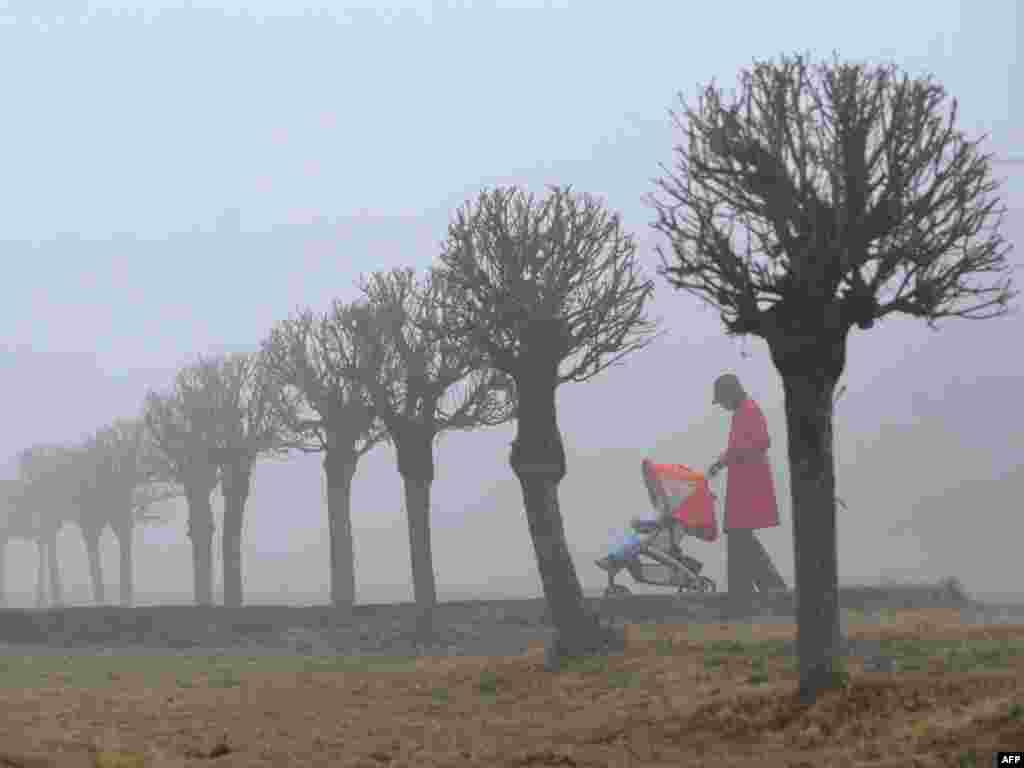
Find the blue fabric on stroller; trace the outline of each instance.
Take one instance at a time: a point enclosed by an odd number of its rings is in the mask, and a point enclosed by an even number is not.
[[[626,533],[620,539],[617,545],[608,553],[607,557],[612,560],[627,561],[634,557],[641,550],[645,538],[635,533]]]
[[[621,535],[607,556],[609,560],[627,561],[633,558],[641,549],[645,545],[661,531],[663,527],[672,525],[672,521],[649,516],[633,518],[632,529]]]

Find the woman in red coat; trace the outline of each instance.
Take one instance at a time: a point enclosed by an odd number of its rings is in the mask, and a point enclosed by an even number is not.
[[[723,467],[728,469],[724,530],[727,535],[727,576],[729,593],[737,595],[770,589],[785,589],[786,585],[763,546],[754,535],[755,529],[779,526],[779,516],[770,464],[767,455],[770,442],[766,421],[757,403],[748,397],[735,374],[724,374],[715,381],[713,403],[733,412],[728,449],[709,469],[707,475],[712,479]]]

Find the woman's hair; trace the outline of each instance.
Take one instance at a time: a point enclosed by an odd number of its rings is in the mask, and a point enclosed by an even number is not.
[[[732,373],[725,373],[718,377],[714,384],[715,402],[722,402],[721,398],[723,395],[727,397],[735,397],[741,402],[748,397],[744,389],[737,376]]]

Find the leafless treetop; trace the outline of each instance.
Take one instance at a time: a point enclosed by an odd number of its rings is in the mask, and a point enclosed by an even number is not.
[[[361,367],[367,352],[349,332],[348,319],[354,310],[350,305],[335,302],[327,313],[319,317],[307,309],[278,324],[263,344],[262,360],[268,374],[281,389],[282,396],[292,404],[285,425],[292,436],[291,446],[304,451],[321,451],[330,448],[335,436],[341,433],[351,436],[358,455],[368,452],[384,437],[383,427],[376,417],[365,389],[345,375],[345,371]]]
[[[154,455],[155,447],[150,441],[149,432],[143,419],[120,419],[99,430],[80,446],[75,461],[80,489],[79,501],[88,509],[101,516],[130,511],[123,508],[126,503],[138,522],[163,523],[168,521],[168,512],[153,511],[153,505],[182,495],[183,489],[179,484],[162,479]]]
[[[670,237],[677,263],[670,266],[662,253],[663,271],[672,283],[720,309],[730,333],[763,335],[792,321],[777,311],[785,307],[805,316],[812,305],[840,311],[837,318],[810,309],[816,320],[865,328],[895,311],[933,321],[945,317],[986,318],[1005,313],[1013,295],[1006,258],[1010,248],[997,233],[1002,214],[991,177],[991,158],[955,129],[956,101],[945,120],[939,109],[945,98],[944,88],[928,79],[897,78],[894,68],[834,63],[811,68],[801,56],[778,63],[759,63],[741,75],[741,93],[727,107],[714,83],[703,91],[697,108],[672,115],[689,142],[676,148],[675,173],[657,181],[661,195],[651,198],[659,216],[654,227]],[[1004,277],[985,283],[977,278],[987,275]]]
[[[239,464],[250,467],[259,455],[279,455],[284,453],[287,447],[282,439],[283,421],[287,418],[289,405],[276,381],[269,374],[263,357],[254,353],[233,353],[200,361],[193,369],[195,383],[206,395],[213,408],[210,416],[214,421],[214,432],[218,465]]]
[[[623,232],[617,215],[609,214],[598,200],[588,195],[575,195],[570,188],[554,187],[542,202],[514,187],[481,192],[475,206],[464,205],[451,223],[441,257],[440,278],[450,283],[441,307],[454,338],[469,338],[485,352],[491,365],[515,377],[524,372],[522,366],[551,366],[558,381],[583,381],[621,360],[624,356],[649,344],[656,323],[644,319],[643,309],[654,288],[651,281],[643,278],[636,262],[634,240]],[[564,371],[560,364],[572,360]]]
[[[153,465],[163,479],[187,486],[195,482],[215,488],[218,462],[218,399],[216,391],[207,386],[207,371],[210,361],[200,359],[199,363],[181,369],[178,373],[173,390],[165,394],[150,392],[146,398],[143,417],[154,447]]]
[[[443,306],[446,302],[446,284],[429,274],[418,282],[413,269],[396,269],[386,273],[375,273],[360,284],[367,299],[344,317],[337,318],[337,323],[348,323],[350,335],[358,339],[367,352],[362,369],[350,371],[371,393],[377,413],[392,435],[405,424],[414,423],[428,425],[437,432],[500,424],[511,418],[513,406],[504,375],[487,366],[485,359],[475,348],[453,342],[446,332]]]

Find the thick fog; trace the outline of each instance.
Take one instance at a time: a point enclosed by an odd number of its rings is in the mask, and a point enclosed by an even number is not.
[[[863,2],[850,5],[785,2],[696,7],[689,3],[530,4],[443,11],[421,4],[402,11],[297,14],[291,2],[246,3],[250,13],[193,2],[191,10],[97,11],[87,18],[62,3],[64,15],[0,12],[0,64],[6,72],[0,182],[0,261],[4,268],[0,312],[0,456],[10,457],[31,443],[74,441],[117,417],[137,415],[147,389],[169,387],[177,368],[206,353],[255,348],[273,324],[303,305],[322,311],[333,298],[352,299],[360,272],[432,263],[452,211],[486,185],[517,183],[537,192],[556,182],[601,195],[640,242],[642,262],[653,276],[658,261],[645,196],[679,138],[666,115],[680,90],[693,105],[697,86],[715,78],[728,89],[751,60],[808,49],[814,56],[894,61],[912,75],[931,73],[959,100],[958,126],[972,138],[987,132],[996,158],[1024,157],[1020,12],[1012,0],[982,4]],[[1010,599],[1020,590],[1020,541],[1024,540],[1024,364],[1020,353],[1024,316],[981,322],[951,320],[932,332],[921,321],[895,319],[852,334],[836,424],[840,580],[852,584],[959,577],[971,593]],[[792,585],[792,534],[781,383],[762,341],[726,339],[717,313],[657,278],[651,314],[662,318],[665,337],[591,382],[560,387],[558,405],[569,461],[560,496],[569,544],[586,590],[603,588],[606,576],[592,564],[632,516],[648,510],[639,467],[643,457],[706,468],[725,447],[729,415],[711,405],[713,379],[734,370],[768,416],[783,525],[759,535]],[[432,525],[439,596],[537,595],[540,585],[517,482],[507,463],[514,423],[501,428],[443,436],[437,447]],[[327,519],[319,455],[258,464],[244,527],[243,574],[247,602],[326,602],[328,594]],[[365,457],[354,480],[352,509],[359,602],[412,599],[408,537],[393,450],[385,445]],[[165,524],[135,531],[136,602],[190,602],[192,574],[183,500]],[[66,524],[58,544],[67,603],[91,600],[85,545],[75,524]],[[37,571],[34,543],[13,540],[6,548],[8,604],[32,605]],[[995,165],[1009,211],[1002,231],[1024,260],[1024,163]],[[724,588],[724,545],[686,543]],[[109,530],[102,541],[108,593],[116,596],[118,546]]]

